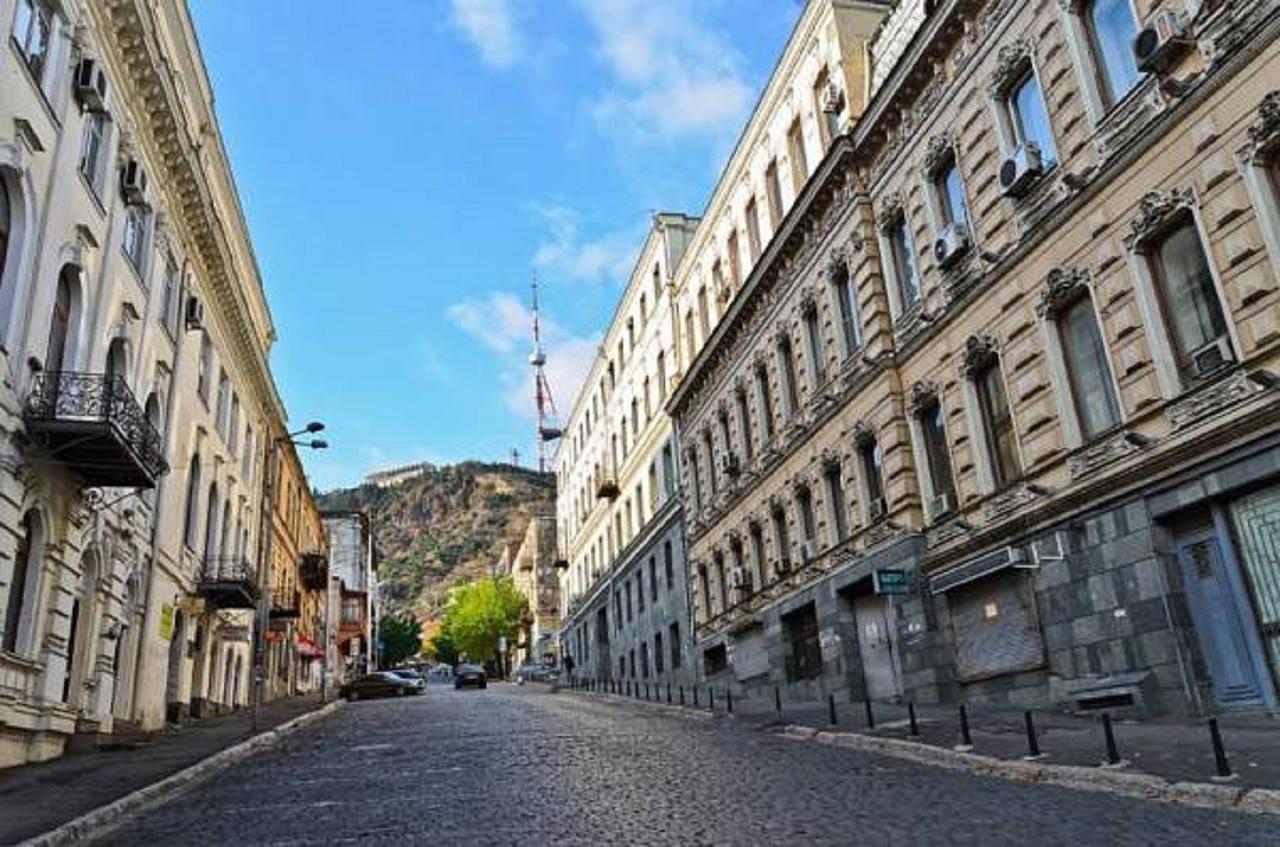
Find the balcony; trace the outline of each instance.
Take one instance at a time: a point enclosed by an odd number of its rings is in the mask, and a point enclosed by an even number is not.
[[[598,499],[616,500],[620,493],[619,485],[612,478],[603,478],[597,482],[596,491],[596,495]]]
[[[79,475],[88,486],[153,488],[158,477],[167,471],[160,434],[149,421],[122,376],[64,371],[37,374],[24,410],[28,431],[62,463]]]
[[[300,617],[300,594],[296,589],[288,588],[274,588],[272,594],[272,601],[269,613],[271,620],[277,620],[296,619]]]
[[[206,559],[196,591],[215,609],[251,609],[255,607],[259,594],[254,567],[241,557],[213,557]]]
[[[322,591],[326,586],[328,571],[328,560],[320,553],[306,553],[301,556],[299,567],[299,576],[302,587],[310,591]]]

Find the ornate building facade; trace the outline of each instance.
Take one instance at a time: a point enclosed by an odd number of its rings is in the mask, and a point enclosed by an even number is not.
[[[681,441],[699,669],[708,681],[749,689],[783,686],[790,698],[840,696],[1189,711],[1275,706],[1280,675],[1280,287],[1280,118],[1280,5],[1270,0],[1203,2],[906,0],[895,5],[871,44],[866,106],[826,150],[695,358],[669,403]]]
[[[522,623],[520,636],[515,651],[516,666],[526,663],[557,664],[559,649],[558,635],[560,627],[559,574],[555,566],[556,556],[556,523],[553,515],[533,515],[530,519],[523,539],[509,559],[509,573],[515,587],[528,602],[528,616]]]
[[[262,433],[284,416],[267,366],[274,330],[213,110],[212,95],[185,3],[3,0],[0,9],[0,335],[5,376],[0,398],[0,767],[59,755],[73,739],[91,740],[124,727],[145,729],[249,702],[250,688],[264,454]]]

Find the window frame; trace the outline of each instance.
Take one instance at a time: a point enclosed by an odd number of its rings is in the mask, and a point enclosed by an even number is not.
[[[982,437],[978,440],[984,454],[983,463],[987,476],[986,481],[991,492],[1004,491],[1021,479],[1025,472],[1021,454],[1021,447],[1009,394],[1000,357],[993,353],[978,367],[973,370],[966,381],[968,390],[972,391],[973,406],[976,422]],[[1008,426],[1012,451],[1009,467],[1002,463],[999,447],[996,412],[989,387],[998,388]]]
[[[52,51],[58,28],[58,17],[51,3],[46,0],[16,0],[10,31],[10,40],[21,59],[21,65],[36,85],[42,96],[46,95],[46,80],[50,67],[54,62]],[[32,26],[38,21],[42,21],[45,27],[42,49],[38,55],[33,54],[31,47]],[[28,16],[27,31],[20,36],[18,32],[19,18],[25,8]]]
[[[1065,438],[1069,447],[1075,448],[1095,440],[1124,425],[1126,418],[1109,346],[1104,332],[1105,328],[1090,286],[1082,284],[1069,298],[1044,315],[1044,330],[1047,342],[1046,347]],[[1093,432],[1087,428],[1075,358],[1065,333],[1065,319],[1072,311],[1081,308],[1087,309],[1097,336],[1101,366],[1104,372],[1099,375],[1105,386],[1112,419],[1108,425]]]
[[[955,470],[948,434],[948,417],[946,408],[940,397],[935,395],[913,407],[910,421],[917,466],[922,470],[921,477],[926,497],[925,507],[928,519],[935,521],[956,511],[959,505]],[[936,500],[944,495],[950,500],[950,507],[944,510],[934,508]]]
[[[915,239],[906,210],[899,207],[879,230],[882,254],[890,259],[882,264],[889,279],[888,292],[895,319],[899,319],[921,307],[924,299],[923,282]],[[909,278],[912,282],[912,297],[908,297],[907,282]]]

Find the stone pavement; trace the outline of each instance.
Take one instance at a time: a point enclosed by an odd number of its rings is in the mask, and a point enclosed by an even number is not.
[[[0,770],[0,845],[14,844],[53,829],[107,803],[160,780],[254,735],[251,710],[244,709],[230,714],[190,721],[182,727],[134,737],[112,748],[72,753],[48,762]],[[263,732],[321,706],[318,694],[273,701],[261,709],[258,732]]]
[[[424,697],[359,702],[305,728],[164,805],[127,819],[100,841],[120,845],[371,844],[740,845],[911,844],[1027,845],[1134,844],[1186,845],[1275,843],[1279,828],[1275,817],[1176,806],[1044,785],[1025,785],[827,745],[798,743],[738,721],[682,718],[671,710],[496,682],[486,692],[433,686]]]
[[[1198,719],[1115,720],[1113,734],[1127,770],[1155,775],[1171,781],[1210,782],[1216,774],[1216,761],[1206,720]],[[1228,762],[1236,777],[1231,783],[1243,787],[1280,788],[1280,718],[1262,713],[1217,716]],[[920,742],[948,749],[961,743],[958,706],[916,706],[918,735],[911,735],[908,710],[904,704],[872,703],[873,729],[868,727],[865,702],[836,702],[836,729]],[[1106,750],[1101,715],[1080,716],[1053,712],[1032,713],[1039,749],[1047,763],[1096,767],[1106,759]],[[983,705],[967,706],[973,752],[1001,759],[1020,759],[1030,753],[1023,711]],[[772,695],[745,699],[734,696],[734,719],[756,726],[789,724],[831,729],[829,703],[794,703],[783,700],[781,713]],[[715,688],[714,699],[716,713],[726,714],[727,702],[724,689]],[[706,687],[699,687],[700,706],[705,712],[708,702]],[[666,689],[649,694],[665,703]],[[692,691],[686,691],[686,701],[692,704]]]

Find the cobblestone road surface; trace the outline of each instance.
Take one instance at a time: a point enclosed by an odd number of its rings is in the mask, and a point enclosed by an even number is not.
[[[1135,844],[1280,844],[1280,822],[1272,818],[1191,809],[1044,786],[1026,786],[786,739],[730,723],[677,717],[638,705],[603,702],[537,688],[495,685],[488,690],[459,692],[433,686],[425,697],[349,704],[335,714],[158,809],[128,821],[103,839],[108,844],[312,844],[327,843],[450,844],[970,844],[978,845]]]

